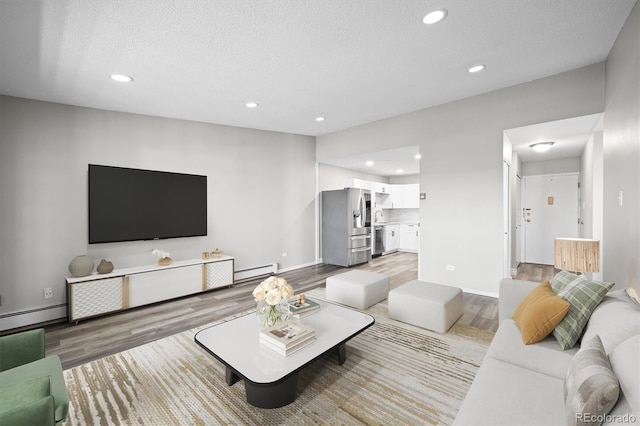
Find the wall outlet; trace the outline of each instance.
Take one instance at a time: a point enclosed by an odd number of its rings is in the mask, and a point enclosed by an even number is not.
[[[44,298],[47,299],[52,298],[53,296],[53,289],[51,288],[44,288]]]
[[[453,265],[446,265],[446,270],[449,271],[455,271],[455,266]]]

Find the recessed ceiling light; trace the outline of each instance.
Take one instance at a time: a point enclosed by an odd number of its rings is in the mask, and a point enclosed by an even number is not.
[[[550,141],[546,142],[535,143],[528,146],[535,151],[540,153],[548,151],[554,144],[556,142]]]
[[[248,108],[254,108],[258,107],[258,103],[254,102],[248,102],[244,105]]]
[[[421,154],[417,154],[413,157],[416,159],[421,159],[422,155],[421,157]]]
[[[476,73],[481,71],[485,69],[485,65],[475,65],[477,66],[473,66],[470,68],[468,70],[469,73]]]
[[[133,80],[133,78],[127,75],[119,74],[113,74],[109,77],[115,81],[120,82],[132,82]]]
[[[437,23],[443,20],[447,15],[447,11],[446,9],[443,9],[439,10],[433,11],[427,14],[423,19],[423,23],[428,24],[428,25]]]
[[[369,166],[373,166],[375,164],[374,161],[370,160],[368,161],[366,161],[366,165]]]
[[[396,172],[398,174],[402,174],[404,172],[403,169],[397,169]]]
[[[315,120],[316,122],[320,122],[325,121],[325,117],[319,116],[320,117],[316,117]]]

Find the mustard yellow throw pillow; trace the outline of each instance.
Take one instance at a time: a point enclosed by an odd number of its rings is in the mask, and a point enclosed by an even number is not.
[[[524,345],[532,344],[540,341],[550,334],[566,315],[570,307],[570,303],[557,296],[553,291],[549,282],[545,281],[529,293],[516,309],[513,315],[513,318],[520,329]]]

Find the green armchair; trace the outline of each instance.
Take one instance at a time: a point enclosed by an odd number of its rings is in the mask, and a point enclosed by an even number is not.
[[[0,425],[8,424],[15,425],[27,424],[34,425],[50,425],[64,421],[67,416],[69,402],[60,360],[57,356],[45,356],[44,329],[38,329],[0,337]]]

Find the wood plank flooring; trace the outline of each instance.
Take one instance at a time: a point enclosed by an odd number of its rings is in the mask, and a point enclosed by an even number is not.
[[[234,286],[111,315],[83,321],[78,324],[55,324],[46,327],[46,353],[60,355],[64,369],[78,365],[196,327],[254,307],[255,303],[251,294],[254,288],[264,277],[234,285]],[[417,254],[400,252],[374,258],[371,262],[354,268],[383,273],[390,276],[392,288],[417,278]],[[459,323],[495,332],[498,325],[498,304],[496,298],[464,293],[464,312]],[[296,294],[324,286],[327,277],[348,270],[341,267],[321,264],[279,274],[293,286]],[[537,281],[538,269],[533,267],[517,277]]]

